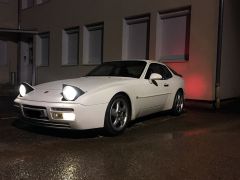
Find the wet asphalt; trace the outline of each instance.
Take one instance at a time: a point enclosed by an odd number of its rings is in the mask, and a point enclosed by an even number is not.
[[[16,113],[12,107],[12,98],[6,97],[0,99],[0,179],[61,179],[65,180],[72,179],[102,179],[106,180],[135,179],[145,179],[149,180],[153,179],[174,180],[176,179],[199,180],[223,179],[230,180],[240,179],[240,103],[233,103],[216,112],[212,110],[199,108],[187,107],[185,113],[178,117],[171,116],[167,112],[154,115],[139,119],[130,125],[130,126],[122,135],[115,137],[108,137],[103,134],[101,130],[79,131],[70,131],[47,129],[29,126],[19,121],[17,117]]]

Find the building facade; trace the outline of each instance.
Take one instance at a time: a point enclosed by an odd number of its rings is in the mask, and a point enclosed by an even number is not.
[[[0,77],[1,84],[10,80],[11,72],[16,72],[19,82],[26,81],[30,83],[37,84],[60,79],[81,77],[97,65],[107,61],[121,59],[149,59],[164,62],[183,76],[185,80],[186,98],[214,102],[218,99],[226,99],[240,96],[240,83],[240,72],[238,68],[240,64],[237,55],[238,50],[239,28],[237,5],[237,0],[148,0],[114,1],[108,0],[96,1],[92,0],[88,1],[74,0],[70,1],[58,0],[23,0],[19,3],[20,7],[19,11],[15,0],[3,0],[14,13],[9,17],[14,16],[9,25],[5,19],[0,19],[0,28],[15,28],[20,27],[18,31],[8,36],[18,36],[18,41],[7,41],[15,47],[8,50],[6,62],[10,63],[8,69]],[[0,8],[5,9],[4,5],[0,3]]]
[[[10,33],[3,31],[5,32],[0,32],[0,83],[6,83],[10,82],[10,78],[11,72],[16,72],[17,70],[17,42],[17,38],[15,34],[8,34]],[[0,0],[0,28],[13,29],[17,28],[18,24],[18,2],[16,1]]]

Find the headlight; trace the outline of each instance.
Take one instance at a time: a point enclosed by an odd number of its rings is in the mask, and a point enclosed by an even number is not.
[[[19,88],[19,92],[22,97],[26,95],[26,88],[22,83]]]
[[[76,87],[68,85],[63,85],[63,89],[62,94],[63,92],[63,97],[64,99],[62,100],[73,101],[77,99],[77,98],[83,94],[85,93],[80,89]]]
[[[21,97],[23,97],[28,93],[34,90],[34,88],[30,85],[27,83],[22,83],[19,88],[19,93]]]

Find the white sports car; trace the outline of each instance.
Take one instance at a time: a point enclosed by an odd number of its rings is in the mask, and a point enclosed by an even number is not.
[[[79,129],[103,128],[110,134],[115,135],[124,131],[129,121],[147,115],[161,111],[170,110],[173,114],[178,115],[183,112],[184,98],[184,82],[180,75],[165,65],[154,61],[144,60],[130,60],[126,61],[116,61],[103,63],[92,70],[89,74],[84,77],[73,79],[63,80],[46,83],[35,86],[32,86],[26,83],[21,84],[19,90],[20,94],[15,100],[15,105],[21,109],[22,119],[30,124],[56,128]]]

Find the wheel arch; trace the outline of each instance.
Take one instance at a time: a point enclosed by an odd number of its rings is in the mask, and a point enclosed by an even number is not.
[[[176,93],[179,91],[184,95],[184,91],[183,88],[179,88]]]
[[[183,98],[183,102],[182,102],[184,106],[184,92],[182,88],[180,88],[176,91],[175,96],[173,102],[172,109],[171,110],[172,114],[176,116],[176,115],[180,115],[182,113],[183,109],[183,107],[182,107],[180,112],[178,112],[178,111],[175,106],[176,106],[175,102],[176,104],[175,100],[176,101],[177,94],[181,94]]]
[[[129,94],[123,91],[119,91],[121,92],[117,92],[113,97],[117,95],[122,95],[126,97],[128,99],[130,107],[131,116],[131,120],[135,119],[135,112],[133,100],[131,99]]]
[[[177,93],[180,92],[183,94],[184,97],[184,92],[183,88],[179,87],[181,88],[179,88],[176,90],[174,95],[173,96],[172,103],[171,104],[171,108],[172,108],[174,104],[174,100]]]

